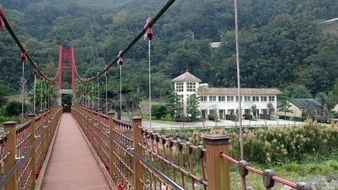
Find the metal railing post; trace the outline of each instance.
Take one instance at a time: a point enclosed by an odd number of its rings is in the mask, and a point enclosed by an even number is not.
[[[5,144],[5,150],[9,153],[7,157],[4,162],[4,170],[5,174],[8,174],[14,166],[15,162],[16,148],[16,124],[18,124],[14,121],[8,121],[3,124],[4,126],[5,132],[9,134],[8,135],[7,141]],[[5,186],[5,190],[15,190],[16,188],[16,172],[14,172],[14,173],[10,178],[6,184]]]
[[[28,116],[30,121],[29,130],[30,134],[31,132],[29,139],[30,146],[32,146],[32,149],[30,153],[31,160],[30,162],[30,166],[29,166],[32,173],[30,177],[32,189],[34,189],[35,185],[36,176],[35,165],[35,144],[34,146],[35,138],[35,128],[36,124],[35,119],[35,114],[29,114]]]
[[[141,156],[142,152],[142,149],[140,145],[138,145],[142,143],[142,134],[140,126],[141,126],[142,120],[140,117],[134,117],[132,120],[133,137],[133,141],[134,149],[136,155]],[[142,181],[141,183],[142,175],[142,166],[139,161],[139,160],[134,157],[133,161],[134,175],[133,186],[134,184],[134,189],[142,189]]]
[[[113,179],[114,179],[116,172],[115,163],[116,165],[116,159],[115,157],[114,152],[116,149],[116,147],[114,141],[113,142],[114,136],[115,125],[114,121],[115,117],[115,112],[111,111],[109,111],[108,116],[109,114],[109,118],[110,138],[110,174]]]
[[[230,182],[229,161],[221,160],[221,153],[228,154],[228,151],[229,137],[222,135],[205,135],[204,140],[206,148],[207,167],[207,171],[208,189],[211,190],[230,190]]]

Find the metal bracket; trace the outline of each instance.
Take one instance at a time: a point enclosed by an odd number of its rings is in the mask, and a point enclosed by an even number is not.
[[[247,168],[246,170],[246,166],[250,165],[246,162],[248,161],[242,160],[241,161],[240,160],[238,164],[239,168],[239,172],[242,177],[243,177],[247,176],[249,172]]]
[[[275,182],[275,181],[272,177],[275,175],[273,171],[269,169],[265,170],[264,169],[263,176],[263,181],[264,187],[269,188],[273,187]]]
[[[36,139],[41,137],[41,135],[35,135],[34,138]]]
[[[310,184],[304,182],[301,182],[297,183],[296,189],[299,190],[312,190],[312,188]]]
[[[20,160],[26,158],[23,156],[17,157],[17,155],[15,155],[15,160]]]

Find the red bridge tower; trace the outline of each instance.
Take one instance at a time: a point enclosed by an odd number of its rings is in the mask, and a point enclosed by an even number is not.
[[[72,45],[69,49],[64,48],[63,45],[60,45],[59,48],[59,59],[58,78],[58,90],[61,90],[62,88],[62,80],[63,72],[70,72],[71,74],[71,85],[73,92],[75,89],[75,64],[74,53],[74,49]],[[69,66],[65,66],[66,64],[64,63],[68,62],[69,64]]]

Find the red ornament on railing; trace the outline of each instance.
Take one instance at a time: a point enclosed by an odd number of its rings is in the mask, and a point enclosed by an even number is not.
[[[20,57],[21,61],[26,61],[27,59],[27,54],[26,50],[22,51],[21,50]]]
[[[122,50],[120,50],[118,56],[117,55],[118,60],[117,63],[118,65],[122,65],[124,60],[123,59],[122,54]]]
[[[150,26],[151,17],[149,17],[146,22],[146,25],[144,27],[145,31],[146,29],[145,33],[144,38],[150,40],[152,40],[153,36],[152,26]]]
[[[4,31],[5,27],[5,24],[3,20],[5,17],[4,11],[3,10],[1,6],[0,9],[0,30],[3,31]]]
[[[117,190],[123,190],[123,186],[120,184],[119,186],[118,184]]]
[[[104,70],[106,77],[109,73],[108,68],[108,65],[106,65]]]
[[[37,70],[36,67],[33,67],[33,74],[36,75],[37,74]]]

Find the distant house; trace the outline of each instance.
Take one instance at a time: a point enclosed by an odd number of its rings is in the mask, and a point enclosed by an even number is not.
[[[241,93],[242,97],[239,99],[237,95],[237,88],[212,88],[207,85],[209,84],[200,84],[201,80],[195,76],[188,72],[185,73],[173,79],[172,81],[174,84],[175,91],[182,101],[184,110],[184,116],[188,115],[187,114],[187,102],[190,96],[196,93],[199,97],[199,109],[201,112],[202,118],[208,118],[208,115],[217,115],[221,119],[225,119],[226,115],[238,115],[238,101],[240,100],[242,103],[243,114],[247,114],[251,115],[251,109],[254,104],[256,107],[256,113],[255,117],[260,117],[260,115],[265,115],[269,113],[268,104],[272,105],[273,109],[271,114],[276,116],[277,100],[277,94],[281,93],[278,89],[274,88],[241,88]]]
[[[291,111],[287,112],[286,111],[286,116],[291,117],[300,117],[298,118],[304,117],[307,112],[311,112],[315,115],[321,115],[323,111],[323,108],[322,104],[315,99],[310,99],[296,98],[291,100],[287,102],[291,105],[290,106],[288,109]],[[283,116],[285,115],[285,112],[281,111],[282,106],[279,106],[279,108],[278,115]]]
[[[222,42],[213,42],[209,43],[210,47],[214,49],[220,48],[220,47],[222,44]]]

